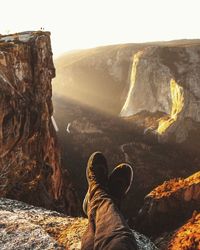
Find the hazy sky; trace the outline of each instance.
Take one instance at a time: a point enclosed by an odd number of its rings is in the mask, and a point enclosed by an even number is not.
[[[184,38],[200,38],[200,0],[33,0],[0,0],[0,6],[1,10],[0,17],[0,33],[15,32],[29,30],[39,30],[41,27],[52,32],[52,44],[54,55],[58,55],[63,52],[75,49],[87,48],[92,47],[109,44],[136,42],[179,39]]]

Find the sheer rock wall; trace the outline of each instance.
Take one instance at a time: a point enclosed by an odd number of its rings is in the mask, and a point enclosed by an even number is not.
[[[51,97],[52,97],[52,90],[51,81],[55,74],[55,70],[52,58],[51,44],[50,39],[50,33],[46,32],[24,32],[12,35],[0,36],[0,196],[12,198],[28,202],[32,204],[64,211],[71,214],[75,213],[76,207],[76,200],[72,186],[68,174],[63,178],[61,171],[59,146],[57,144],[56,136],[52,121],[53,109]]]
[[[199,109],[200,111],[200,65],[200,49],[199,42],[195,44],[190,40],[184,44],[174,43],[169,46],[152,46],[141,50],[134,55],[132,65],[129,90],[123,107],[121,111],[121,116],[128,117],[144,112],[151,113],[153,117],[157,113],[162,114],[155,125],[149,129],[154,131],[158,136],[159,141],[163,142],[170,141],[181,143],[185,141],[191,135],[191,131],[198,130],[199,131],[200,114]]]

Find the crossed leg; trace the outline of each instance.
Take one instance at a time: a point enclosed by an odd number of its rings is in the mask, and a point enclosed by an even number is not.
[[[82,239],[82,250],[116,250],[136,250],[137,248],[136,242],[134,237],[131,231],[119,209],[115,203],[114,203],[111,194],[110,196],[104,187],[103,189],[96,180],[92,182],[92,186],[90,182],[90,178],[88,178],[91,193],[90,200],[88,207],[88,227]],[[89,164],[94,163],[91,160]],[[95,155],[92,156],[95,158]]]

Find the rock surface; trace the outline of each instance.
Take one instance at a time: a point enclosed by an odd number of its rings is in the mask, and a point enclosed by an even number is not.
[[[140,211],[137,224],[139,225],[139,230],[140,230],[147,234],[153,235],[157,235],[167,231],[171,231],[175,229],[181,225],[186,220],[192,217],[193,212],[196,211],[200,212],[200,172],[198,172],[193,175],[185,179],[179,178],[164,182],[164,183],[156,188],[150,193],[146,196],[144,205]]]
[[[169,242],[167,246],[167,249],[171,250],[182,249],[186,250],[195,249],[200,249],[200,213],[194,213],[194,214],[191,219],[174,233]]]
[[[87,220],[83,218],[75,218],[69,217],[63,214],[58,213],[54,211],[46,210],[42,208],[31,206],[25,203],[13,200],[5,199],[1,198],[0,201],[0,250],[15,250],[32,249],[51,250],[55,249],[62,250],[60,249],[76,250],[80,249],[80,239],[85,229],[87,222]]]
[[[77,250],[81,248],[81,238],[86,228],[88,222],[87,219],[79,217],[70,217],[60,213],[29,205],[19,201],[2,198],[0,200],[0,249],[5,250],[42,249],[40,250],[53,249],[60,249]],[[138,247],[138,250],[158,250],[156,249],[165,250],[173,250],[177,249],[192,250],[198,250],[200,245],[200,216],[199,212],[195,211],[192,216],[192,218],[178,226],[171,232],[167,231],[163,234],[159,233],[154,244],[144,235],[134,230],[132,231],[136,239]],[[190,182],[195,179],[196,182],[195,174],[193,177],[185,182]],[[165,213],[166,219],[166,223],[168,223],[169,215]],[[160,197],[161,192],[159,191],[156,195]],[[167,196],[168,191],[161,196]],[[179,183],[174,189],[178,190]],[[188,201],[192,206],[192,200]],[[160,191],[162,187],[158,187]],[[154,224],[155,228],[158,225]],[[155,195],[155,190],[153,192]]]
[[[158,112],[162,112],[164,115],[159,119],[157,127],[155,131],[158,133],[160,140],[173,140],[179,143],[185,141],[189,133],[194,127],[189,125],[189,121],[199,123],[200,119],[199,107],[200,93],[200,87],[199,83],[200,79],[200,69],[199,65],[200,61],[200,44],[195,44],[188,42],[185,45],[161,46],[150,47],[140,51],[134,55],[130,82],[130,86],[126,101],[122,109],[121,114],[123,116],[129,116],[137,114],[143,111],[153,113]]]
[[[155,240],[155,244],[157,245],[160,250],[175,250],[179,249],[190,250],[198,250],[200,247],[200,213],[199,213],[195,211],[190,219],[184,223],[181,227],[174,231],[164,233]]]
[[[67,171],[64,177],[61,172],[60,154],[55,135],[55,130],[52,123],[53,108],[51,99],[52,95],[51,81],[55,74],[55,69],[53,64],[50,37],[50,33],[46,32],[24,32],[22,33],[5,36],[0,36],[0,135],[0,196],[18,199],[35,205],[39,205],[48,208],[60,209],[71,214],[76,213],[77,205],[73,189]]]
[[[51,250],[56,249],[60,250],[64,249],[71,250],[77,250],[81,249],[81,238],[86,228],[88,220],[80,217],[73,218],[53,211],[28,205],[20,201],[5,199],[0,199],[0,250],[17,250],[32,249]],[[145,236],[133,231],[135,237],[138,245],[138,250],[157,250],[156,246]]]
[[[120,45],[108,46],[85,50],[67,53],[55,60],[57,75],[54,80],[55,84],[53,84],[54,94],[60,95],[74,99],[82,103],[113,114],[118,115],[124,103],[129,86],[129,79],[132,56],[140,49],[146,47],[142,44],[131,44],[127,45]]]

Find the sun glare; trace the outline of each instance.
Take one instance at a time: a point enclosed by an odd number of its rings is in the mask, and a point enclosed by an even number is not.
[[[50,1],[44,0],[27,1],[23,0],[15,1],[1,1],[0,33],[10,33],[31,30],[38,30],[42,29],[51,31],[52,35],[52,44],[54,55],[58,55],[70,50],[88,48],[105,45],[112,44],[152,41],[180,39],[185,38],[196,38],[200,37],[199,22],[199,1],[193,0],[188,1],[172,0],[167,1],[153,0],[121,0],[117,1],[113,0],[83,0],[54,0]],[[176,20],[168,16],[177,16]],[[178,11],[181,5],[181,11]]]

